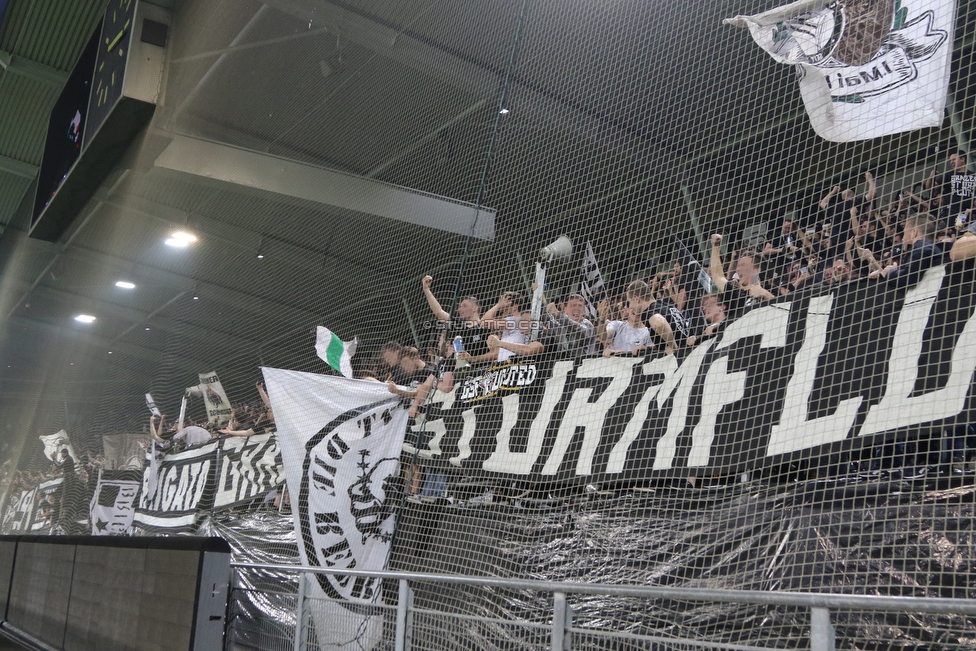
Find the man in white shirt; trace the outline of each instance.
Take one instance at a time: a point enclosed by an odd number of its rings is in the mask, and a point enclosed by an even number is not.
[[[650,345],[650,336],[649,329],[642,323],[638,314],[630,307],[629,303],[624,303],[620,308],[620,319],[609,321],[603,329],[604,334],[603,339],[605,345],[604,356],[621,353],[638,354]],[[602,300],[598,305],[598,312],[601,323],[605,322],[609,309],[607,302]]]
[[[209,431],[205,428],[194,425],[189,425],[178,431],[173,437],[174,441],[180,440],[184,442],[187,447],[204,444],[210,441],[212,437]]]
[[[488,330],[501,332],[498,338],[502,342],[521,345],[529,342],[528,334],[531,330],[531,324],[524,324],[520,323],[526,318],[520,309],[521,297],[517,292],[506,292],[500,296],[497,303],[484,314],[481,321],[481,326]],[[514,354],[510,349],[503,347],[497,347],[497,363],[503,363]],[[531,319],[530,311],[527,318]]]
[[[166,416],[164,413],[161,417],[157,428],[155,421],[155,415],[151,416],[150,421],[150,433],[153,439],[157,442],[166,445],[178,440],[183,441],[187,447],[201,444],[209,442],[212,438],[211,433],[205,428],[194,425],[188,425],[176,431],[168,442],[163,436],[163,427]]]

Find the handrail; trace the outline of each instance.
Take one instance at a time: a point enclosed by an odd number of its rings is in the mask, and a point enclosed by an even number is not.
[[[749,590],[706,589],[657,586],[632,586],[589,583],[559,582],[392,571],[345,570],[297,565],[280,565],[249,563],[230,563],[234,568],[349,576],[394,580],[423,582],[581,594],[655,598],[794,606],[809,608],[848,609],[976,615],[976,599],[956,599],[937,597],[896,597],[892,596],[786,592],[769,592]]]

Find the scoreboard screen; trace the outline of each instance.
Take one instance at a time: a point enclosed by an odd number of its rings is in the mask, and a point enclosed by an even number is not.
[[[98,50],[98,42],[101,29],[97,28],[92,36],[51,112],[41,167],[39,172],[31,225],[34,225],[61,185],[81,153],[94,69]],[[0,13],[3,9],[5,0],[0,0]]]

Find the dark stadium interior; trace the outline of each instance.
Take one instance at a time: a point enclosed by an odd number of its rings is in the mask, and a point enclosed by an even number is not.
[[[773,0],[620,2],[569,0],[151,0],[173,11],[166,56],[164,98],[149,123],[55,243],[29,236],[51,108],[102,18],[108,0],[11,0],[0,24],[0,308],[0,458],[25,486],[54,468],[36,438],[67,429],[90,480],[98,473],[103,434],[147,431],[146,392],[173,421],[185,388],[216,369],[232,403],[263,408],[255,388],[262,366],[337,375],[315,352],[315,327],[324,325],[346,341],[358,336],[357,373],[382,369],[382,344],[395,341],[427,351],[441,333],[422,290],[421,278],[430,273],[433,292],[451,315],[464,296],[481,297],[483,313],[507,289],[529,296],[539,249],[565,233],[574,241],[576,258],[550,264],[547,295],[562,298],[579,288],[579,255],[590,244],[613,297],[693,256],[708,270],[712,233],[721,233],[727,276],[757,240],[774,242],[785,218],[800,232],[825,224],[818,202],[835,186],[869,192],[865,172],[877,179],[877,213],[899,204],[903,190],[921,189],[932,171],[946,172],[948,156],[976,142],[976,1],[958,0],[946,114],[941,126],[846,143],[829,142],[813,132],[792,67],[777,63],[742,30],[721,21],[787,4]],[[857,541],[834,557],[816,547],[818,538],[848,527],[877,547],[951,534],[924,521],[971,519],[972,496],[951,493],[972,478],[931,479],[929,501],[903,468],[936,456],[948,468],[955,448],[904,441],[905,427],[880,444],[844,441],[844,456],[811,463],[805,449],[765,475],[786,484],[838,474],[892,471],[876,504],[908,522],[908,511],[922,518],[896,534],[850,523],[875,506],[862,487],[842,487],[823,504],[766,485],[751,496],[734,488],[691,505],[671,496],[606,497],[610,523],[623,538],[634,534],[628,508],[686,519],[688,537],[678,543],[662,534],[658,549],[688,544],[689,565],[659,571],[658,557],[633,560],[641,580],[708,585],[750,541],[771,555],[793,535],[807,547],[788,551],[799,566],[816,555],[796,584],[808,590],[818,570],[837,577],[844,562],[869,566],[886,585],[914,572],[973,572],[970,534],[959,535],[960,560],[929,559],[886,565]],[[406,546],[392,556],[398,568],[438,572],[456,560],[459,572],[483,573],[478,561],[451,559],[455,537],[486,547],[519,538],[496,562],[514,577],[528,573],[561,528],[573,529],[575,558],[539,560],[539,577],[551,580],[619,580],[597,568],[613,537],[584,539],[581,511],[604,518],[586,478],[573,477],[571,489],[511,482],[495,495],[578,500],[538,520],[518,503],[486,525],[479,516],[413,511],[404,521]],[[830,305],[844,309],[844,335],[863,347],[836,345],[854,372],[879,398],[888,371],[862,348],[891,340],[898,316],[870,291],[849,291]],[[261,536],[286,538],[272,523],[243,517],[239,528],[215,521],[203,532],[225,535],[236,550],[253,544],[257,560],[282,560],[261,547]],[[971,310],[973,300],[959,297],[974,272],[958,263],[934,305],[950,315]],[[749,580],[763,588],[791,578],[756,555]],[[731,532],[711,529],[706,509],[727,498],[720,515],[738,523]],[[746,442],[729,454],[730,481],[755,451]],[[641,545],[631,540],[605,555],[626,565]],[[834,393],[817,385],[830,409],[857,392],[846,385]],[[427,592],[428,603],[467,599],[462,589]],[[802,519],[801,535],[776,526],[778,517]],[[952,342],[923,353],[944,362],[953,355]],[[973,426],[945,423],[961,429],[954,440],[970,446]],[[852,326],[850,313],[879,306],[873,316]],[[166,242],[178,231],[197,238],[179,248]],[[515,595],[505,607],[534,612]],[[963,326],[949,324],[945,339],[955,341]],[[936,370],[919,383],[946,381]],[[760,524],[742,524],[765,507]],[[448,537],[433,540],[428,524]],[[437,558],[411,558],[418,549]]]

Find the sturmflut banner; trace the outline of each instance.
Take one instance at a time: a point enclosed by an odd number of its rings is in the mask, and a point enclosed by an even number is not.
[[[451,394],[435,393],[428,403],[425,427],[413,426],[407,440],[418,444],[421,457],[469,472],[497,474],[533,481],[631,481],[658,475],[686,476],[690,468],[705,475],[738,473],[800,459],[825,459],[835,453],[873,446],[884,440],[931,435],[971,421],[973,372],[976,368],[976,326],[973,265],[956,264],[931,268],[918,285],[907,291],[891,289],[875,280],[856,281],[826,291],[797,294],[756,308],[726,325],[720,335],[676,356],[622,357],[551,360],[526,358],[461,379]]]
[[[389,393],[385,384],[269,368],[263,368],[266,386],[274,413],[293,509],[302,562],[307,565],[342,569],[385,570],[394,528],[394,512],[399,499],[395,492],[399,480],[399,462],[407,421],[407,406],[399,397]],[[312,597],[329,598],[320,602],[313,611],[317,637],[326,648],[366,650],[374,647],[381,638],[384,617],[369,610],[369,605],[383,604],[379,580],[318,574],[310,583]]]
[[[823,0],[803,0],[752,16],[737,16],[725,22],[748,28],[754,40],[778,62],[795,65],[802,98],[815,132],[826,140],[841,142],[861,140],[928,127],[938,127],[942,124],[949,81],[955,7],[955,0],[841,0],[834,2]]]

